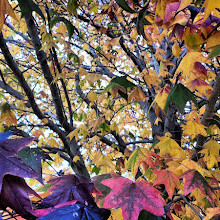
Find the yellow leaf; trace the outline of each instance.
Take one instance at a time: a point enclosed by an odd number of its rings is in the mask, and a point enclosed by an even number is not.
[[[181,11],[182,10],[192,3],[193,0],[185,0],[180,2],[180,7],[179,5],[178,11]]]
[[[45,125],[49,124],[47,123],[49,122],[47,118],[44,118],[40,121]]]
[[[214,165],[217,165],[218,163],[218,159],[219,155],[220,145],[218,144],[219,143],[213,140],[209,140],[211,141],[206,142],[203,146],[204,149],[199,152],[199,153],[204,154],[204,158],[203,158],[206,163],[207,163],[207,168],[210,169],[214,167]]]
[[[113,131],[117,132],[115,133],[118,134],[119,134],[119,130],[117,125],[115,124],[117,123],[112,123],[110,126],[110,130]]]
[[[215,34],[211,35],[211,37],[209,37],[207,41],[206,48],[208,48],[216,46],[220,44],[220,32],[216,32]]]
[[[181,72],[182,72],[183,77],[184,79],[186,74],[189,78],[192,73],[192,69],[193,71],[195,62],[204,62],[208,59],[201,54],[203,53],[197,52],[188,52],[184,58],[182,60],[176,71],[176,75]]]
[[[132,99],[134,99],[138,101],[146,101],[146,97],[143,91],[144,90],[139,89],[141,88],[135,87],[134,89],[130,94],[128,98],[128,102],[131,102]]]
[[[212,11],[216,9],[214,8],[220,8],[220,1],[218,0],[206,0],[203,5],[202,8],[204,7],[205,8],[204,21],[208,18]]]
[[[87,80],[89,84],[93,84],[99,80],[102,79],[102,80],[106,80],[102,75],[98,74],[87,74],[84,79],[86,82]]]
[[[149,88],[153,87],[150,85],[153,85],[158,86],[160,82],[160,80],[157,75],[155,71],[150,69],[144,69],[142,72],[142,73],[144,77],[144,79],[149,87]]]
[[[83,50],[89,51],[89,46],[86,42],[83,46]]]
[[[172,52],[175,57],[179,58],[182,51],[178,44],[177,43],[174,43],[173,47],[172,45]]]
[[[171,91],[171,87],[169,85],[165,85],[156,96],[153,102],[156,102],[159,107],[163,110],[165,109],[166,101],[170,91]]]
[[[176,168],[176,171],[182,171],[182,173],[183,173],[191,169],[197,170],[201,175],[205,177],[205,176],[210,177],[211,175],[209,171],[205,169],[202,168],[199,164],[194,161],[189,159],[186,159],[182,161],[180,166]]]
[[[89,96],[87,96],[90,101],[93,102],[98,100],[97,94],[95,92],[91,91],[88,95]]]
[[[1,112],[0,119],[0,125],[2,125],[4,123],[8,126],[14,125],[17,126],[17,121],[16,117],[11,109],[9,104],[7,102],[3,103],[0,107]]]
[[[5,14],[7,14],[14,18],[15,19],[17,19],[13,9],[11,5],[9,4],[8,0],[1,0],[0,3],[0,32],[2,29],[3,25],[5,21]]]
[[[76,161],[80,161],[80,157],[77,155],[73,158],[73,162],[76,163],[78,162]]]
[[[122,215],[122,209],[120,208],[116,209],[111,211],[111,215],[109,216],[108,220],[123,220],[124,219]]]
[[[67,135],[67,137],[71,138],[70,139],[70,141],[75,137],[76,137],[77,134],[78,136],[78,129],[76,129],[74,130]]]
[[[182,125],[183,130],[183,134],[189,136],[190,136],[191,139],[194,139],[197,135],[201,134],[199,135],[207,136],[207,133],[205,129],[206,128],[205,126],[194,121],[187,121],[185,125]]]
[[[43,134],[42,130],[37,130],[33,132],[32,135],[33,136],[34,136],[38,139],[41,135],[44,136],[44,132]]]
[[[51,147],[58,146],[58,144],[55,139],[51,138],[47,141],[47,144]]]
[[[169,137],[165,137],[159,137],[157,138],[161,141],[155,145],[155,148],[159,148],[160,150],[159,156],[160,155],[162,157],[168,157],[180,159],[182,158],[182,159],[186,157],[185,151],[180,147],[176,141]]]
[[[45,138],[40,138],[39,143],[38,141],[38,146],[41,147],[46,145],[46,143],[44,139]]]

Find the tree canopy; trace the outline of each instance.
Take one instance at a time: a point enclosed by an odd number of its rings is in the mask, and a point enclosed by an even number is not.
[[[0,155],[0,207],[3,219],[55,219],[101,220],[194,219],[218,219],[220,214],[220,100],[220,1],[212,0],[71,0],[0,0],[0,7]]]

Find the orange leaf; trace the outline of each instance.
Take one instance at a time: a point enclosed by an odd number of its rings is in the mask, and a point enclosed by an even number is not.
[[[175,187],[178,187],[180,185],[179,178],[177,175],[172,172],[168,170],[163,170],[159,171],[153,171],[157,176],[157,178],[154,183],[153,185],[155,186],[156,185],[164,184],[170,198],[172,198],[172,197],[174,193]]]

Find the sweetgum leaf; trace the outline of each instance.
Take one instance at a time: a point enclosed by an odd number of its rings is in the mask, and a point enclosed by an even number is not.
[[[33,178],[37,178],[38,176],[37,172],[28,166],[18,158],[16,156],[18,155],[18,151],[24,147],[28,144],[32,142],[33,138],[22,138],[20,139],[12,139],[6,140],[2,143],[0,145],[0,191],[2,187],[2,185],[3,177],[7,174],[15,175],[21,177]]]
[[[33,215],[31,214],[32,206],[31,202],[28,195],[32,194],[40,198],[40,196],[32,189],[28,186],[23,178],[15,176],[9,175],[5,175],[3,180],[2,191],[1,189],[0,200],[0,208],[4,210],[8,207],[9,207],[15,211],[16,213],[20,215],[24,218],[31,219],[35,219]]]
[[[52,160],[52,158],[47,154],[41,150],[36,148],[24,147],[26,148],[21,149],[18,153],[18,157],[27,165],[33,169],[38,173],[39,177],[39,181],[42,182],[42,167],[41,160]]]
[[[53,211],[47,215],[40,218],[38,219],[41,220],[52,220],[50,219],[57,220],[107,220],[110,215],[110,211],[106,209],[100,208],[94,205],[86,206],[80,204],[76,204],[74,205],[66,206],[59,208],[54,211]]]
[[[182,174],[180,178],[185,178],[184,192],[183,195],[186,196],[194,190],[194,189],[199,188],[204,196],[205,197],[210,201],[212,205],[214,205],[213,201],[212,196],[213,193],[211,188],[206,180],[198,171],[194,170],[191,169]]]
[[[117,4],[124,10],[131,13],[137,13],[137,12],[130,8],[125,0],[116,0]]]
[[[88,182],[89,181],[85,178],[74,175],[67,175],[65,176],[56,178],[56,179],[49,181],[49,183],[54,183],[53,187],[49,190],[53,192],[50,196],[46,197],[43,201],[43,205],[44,204],[48,206],[54,206],[64,202],[67,202],[73,200],[77,200],[79,203],[84,204],[86,203],[90,205],[95,203],[93,198],[91,195],[93,188],[93,184]]]
[[[13,135],[13,132],[0,132],[0,144],[10,137],[11,136]]]
[[[104,208],[122,208],[122,214],[125,220],[136,220],[143,209],[157,216],[160,216],[164,215],[164,210],[163,205],[164,201],[160,194],[160,191],[155,188],[150,184],[146,181],[138,181],[134,182],[124,177],[120,177],[116,179],[107,179],[101,182],[105,185],[111,188],[112,190],[109,195],[105,199]]]
[[[38,6],[39,5],[35,4],[32,0],[18,0],[19,6],[21,10],[22,16],[28,15],[29,14],[33,12],[34,11],[41,16],[44,21],[45,21],[45,18],[42,12]]]
[[[63,22],[65,24],[68,31],[69,37],[69,39],[71,39],[74,32],[77,32],[77,30],[72,24],[72,23],[63,17],[57,16],[59,17],[56,17],[50,21],[50,28],[52,29],[54,25],[58,23],[59,22]]]
[[[165,110],[166,114],[170,103],[170,102],[174,102],[176,105],[178,109],[182,114],[187,101],[191,100],[198,106],[196,99],[193,93],[187,88],[181,84],[176,84],[169,94],[167,98],[166,104],[165,106]]]

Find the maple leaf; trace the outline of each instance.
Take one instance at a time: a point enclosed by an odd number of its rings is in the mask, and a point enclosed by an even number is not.
[[[109,195],[105,199],[104,208],[121,208],[123,216],[125,220],[134,220],[138,219],[140,212],[144,209],[153,214],[158,216],[162,216],[164,214],[164,210],[163,205],[164,201],[160,194],[161,193],[146,181],[138,181],[134,182],[124,177],[120,177],[116,179],[107,179],[102,181],[102,185],[103,184],[111,188],[112,190]]]
[[[219,155],[220,146],[217,141],[211,140],[207,142],[203,145],[203,148],[205,148],[198,153],[200,153],[205,155],[204,158],[203,158],[207,165],[208,170],[209,169],[213,168],[215,164],[217,165],[219,161],[218,159]]]
[[[67,202],[72,200],[76,200],[80,203],[85,204],[85,203],[90,204],[94,204],[94,200],[92,196],[91,195],[93,188],[93,184],[88,182],[86,178],[74,175],[65,175],[67,176],[59,177],[57,178],[49,181],[48,183],[53,183],[55,184],[51,187],[50,192],[54,192],[52,194],[47,197],[43,200],[43,204],[51,206],[54,206],[64,202]]]
[[[146,169],[149,167],[151,167],[155,169],[155,166],[152,157],[159,157],[159,155],[158,155],[152,151],[148,150],[149,149],[137,147],[133,153],[130,156],[126,164],[126,168],[128,169],[131,168],[131,170],[134,174],[134,176],[137,172],[138,168],[141,164],[144,164]]]
[[[37,172],[39,176],[38,179],[41,183],[43,181],[42,178],[42,167],[41,160],[52,160],[52,158],[47,154],[43,151],[39,149],[35,148],[26,147],[22,149],[18,152],[18,157],[27,165]]]
[[[158,171],[153,171],[157,176],[157,178],[154,183],[153,186],[160,185],[160,184],[164,184],[170,198],[172,198],[172,197],[174,193],[175,187],[178,187],[180,185],[179,178],[177,175],[172,172],[168,170],[162,170]]]
[[[33,138],[22,138],[18,139],[12,139],[6,140],[0,144],[0,190],[2,186],[3,177],[7,174],[15,175],[21,177],[33,178],[37,178],[38,176],[37,172],[28,166],[18,158],[16,156],[18,155],[18,151],[33,141]]]
[[[179,146],[177,142],[169,137],[163,136],[165,137],[159,137],[157,138],[161,141],[155,145],[155,148],[159,148],[160,150],[159,156],[160,155],[162,157],[167,157],[168,155],[173,158],[185,158],[185,154],[186,155],[183,149]]]
[[[207,136],[207,133],[205,129],[206,128],[205,126],[194,121],[190,121],[192,120],[188,121],[187,121],[185,125],[182,125],[183,130],[183,134],[189,136],[192,140],[200,134],[200,135]]]
[[[205,179],[198,171],[194,170],[188,170],[179,177],[181,178],[185,178],[184,191],[183,195],[186,196],[194,190],[194,189],[199,188],[204,196],[205,198],[206,196],[211,203],[214,206],[212,198],[212,193],[213,193],[211,188],[208,183]]]
[[[50,219],[59,220],[68,220],[66,219],[73,220],[107,220],[110,215],[110,211],[106,209],[102,208],[98,208],[98,207],[94,205],[86,206],[80,204],[76,204],[74,205],[64,206],[57,209],[51,212],[47,215],[40,218],[38,219],[41,220],[52,220]]]
[[[203,20],[204,18],[204,22],[206,20],[213,10],[215,10],[215,8],[220,8],[220,2],[215,0],[206,0],[203,5],[202,8],[204,7],[205,8],[205,12],[204,16]]]
[[[5,175],[3,180],[2,191],[1,189],[0,200],[0,208],[4,210],[8,207],[12,208],[18,214],[25,218],[30,219],[35,219],[33,215],[32,214],[32,205],[28,195],[32,194],[36,196],[40,199],[42,198],[32,189],[28,186],[23,178],[15,176],[9,175]]]
[[[0,144],[13,135],[13,132],[0,132]]]
[[[0,118],[0,124],[6,123],[5,124],[9,127],[11,125],[16,125],[17,127],[17,120],[13,112],[10,107],[10,105],[6,102],[4,103],[0,106],[1,113]]]
[[[184,57],[181,62],[176,71],[175,75],[176,75],[180,72],[182,72],[183,77],[188,76],[190,78],[192,74],[192,69],[193,71],[195,62],[204,62],[208,59],[201,54],[203,53],[197,52],[188,52]]]
[[[9,0],[1,0],[0,3],[0,30],[1,32],[5,19],[5,14],[8,14],[9,15],[15,19],[17,19],[12,7],[11,6],[8,1]]]
[[[165,107],[165,112],[167,112],[168,108],[170,103],[173,102],[175,103],[178,109],[182,114],[187,101],[192,100],[197,106],[197,102],[196,99],[191,91],[187,88],[181,84],[176,84],[170,92],[167,98],[166,104]]]

